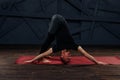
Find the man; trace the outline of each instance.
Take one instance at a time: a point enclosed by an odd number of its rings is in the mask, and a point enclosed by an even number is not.
[[[57,14],[52,17],[49,27],[48,32],[48,33],[47,37],[41,48],[40,54],[32,59],[24,62],[32,62],[36,60],[42,60],[40,61],[47,63],[48,61],[48,63],[50,62],[46,57],[49,55],[58,51],[61,51],[62,55],[61,53],[61,59],[63,63],[68,63],[70,60],[70,55],[69,57],[70,51],[68,50],[73,49],[71,50],[76,50],[80,52],[86,57],[97,64],[101,64],[105,65],[106,63],[98,61],[91,55],[88,53],[80,46],[75,43],[68,29],[68,26],[66,20],[61,15],[57,15]],[[55,40],[56,40],[56,45],[51,47],[51,45],[50,47],[51,43]]]

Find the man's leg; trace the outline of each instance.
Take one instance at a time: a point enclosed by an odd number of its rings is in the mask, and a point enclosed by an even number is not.
[[[54,40],[56,36],[56,34],[59,29],[60,25],[59,26],[60,22],[60,17],[62,16],[58,15],[54,15],[51,20],[50,24],[49,25],[48,33],[47,37],[45,41],[42,45],[40,53],[42,53],[47,50],[50,46],[50,45]],[[53,50],[54,50],[54,49],[53,48]]]

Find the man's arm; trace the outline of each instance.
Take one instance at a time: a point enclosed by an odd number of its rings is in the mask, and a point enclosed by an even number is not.
[[[32,59],[27,61],[24,62],[32,62],[39,59],[49,55],[53,52],[52,48],[49,48],[48,50],[38,55]]]
[[[102,62],[98,61],[91,55],[87,52],[80,46],[78,48],[79,53],[80,52],[86,57],[90,60],[97,64],[99,64],[106,65],[107,63]]]

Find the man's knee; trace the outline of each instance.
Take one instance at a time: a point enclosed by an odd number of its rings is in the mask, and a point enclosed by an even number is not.
[[[52,19],[55,20],[64,20],[64,17],[58,14],[56,14],[52,16]]]

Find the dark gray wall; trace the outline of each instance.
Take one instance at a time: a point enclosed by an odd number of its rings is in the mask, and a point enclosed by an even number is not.
[[[0,44],[39,44],[43,43],[44,40],[47,33],[48,26],[51,16],[55,14],[60,14],[65,17],[68,22],[69,28],[70,31],[76,43],[84,45],[120,45],[120,0],[0,0]]]

